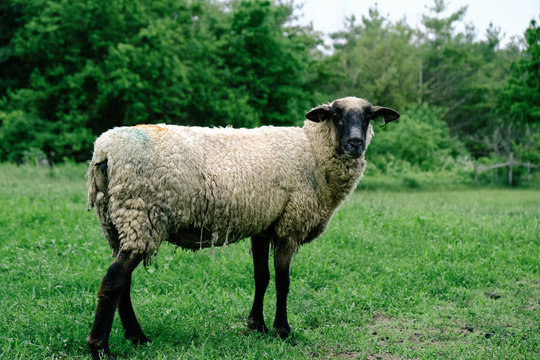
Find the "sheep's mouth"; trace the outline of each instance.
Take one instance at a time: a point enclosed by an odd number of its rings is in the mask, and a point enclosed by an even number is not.
[[[349,158],[356,159],[362,156],[365,150],[365,146],[362,144],[358,146],[351,146],[350,144],[346,143],[347,144],[342,144],[342,153],[346,155]]]
[[[361,157],[363,155],[364,151],[363,149],[356,149],[352,148],[354,149],[345,149],[343,152],[347,157],[353,159],[357,159]]]

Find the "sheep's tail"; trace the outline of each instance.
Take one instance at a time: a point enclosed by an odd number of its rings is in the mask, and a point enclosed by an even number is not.
[[[113,255],[115,258],[119,250],[119,234],[110,217],[109,208],[108,181],[108,162],[107,158],[99,159],[95,153],[87,171],[88,187],[88,210],[95,209],[98,218],[104,234],[110,245],[113,250]]]
[[[90,210],[95,207],[96,203],[100,201],[105,194],[107,182],[107,175],[102,173],[104,172],[100,170],[107,167],[107,159],[103,162],[98,163],[94,157],[90,163],[87,173],[88,191],[88,196],[87,200],[88,210]]]

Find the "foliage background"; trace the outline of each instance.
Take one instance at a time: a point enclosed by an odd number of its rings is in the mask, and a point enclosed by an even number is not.
[[[332,46],[324,48],[321,34],[308,27],[295,25],[294,19],[301,11],[287,1],[269,0],[192,1],[88,0],[75,2],[64,0],[0,0],[0,161],[58,163],[66,160],[85,161],[90,158],[93,141],[102,132],[115,126],[157,122],[186,125],[252,127],[263,125],[301,125],[306,111],[317,104],[352,95],[367,98],[373,103],[396,108],[403,116],[401,121],[377,132],[378,138],[369,151],[374,174],[400,173],[455,172],[472,168],[472,161],[487,163],[504,161],[512,153],[520,161],[540,164],[540,41],[540,29],[535,19],[531,20],[523,39],[515,39],[503,48],[499,29],[494,26],[481,30],[468,26],[461,32],[454,29],[462,22],[467,8],[448,14],[444,0],[435,0],[422,17],[422,28],[414,29],[402,21],[390,22],[374,7],[362,19],[348,18],[342,31],[331,34]],[[524,170],[516,170],[517,183],[524,179]],[[457,174],[462,183],[471,180],[469,175]],[[478,31],[486,31],[486,40],[478,40]]]

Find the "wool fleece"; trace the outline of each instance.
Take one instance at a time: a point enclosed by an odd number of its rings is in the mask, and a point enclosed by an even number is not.
[[[337,152],[336,125],[331,121],[317,122],[306,120],[303,127],[277,127],[267,126],[254,129],[210,128],[163,125],[143,125],[113,128],[96,139],[94,152],[88,173],[88,205],[95,208],[104,233],[116,256],[121,248],[149,259],[164,240],[185,248],[196,249],[227,244],[255,235],[268,235],[274,244],[294,252],[301,244],[311,241],[323,232],[336,208],[355,187],[363,174],[366,163],[363,155],[353,159]],[[370,105],[366,100],[355,98],[341,99],[344,109],[360,109]],[[366,149],[374,133],[370,124],[366,136]]]

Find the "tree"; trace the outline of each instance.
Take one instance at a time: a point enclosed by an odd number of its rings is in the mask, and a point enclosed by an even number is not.
[[[230,24],[230,30],[222,47],[221,54],[227,68],[227,81],[232,88],[239,88],[250,96],[247,103],[254,111],[250,125],[287,125],[294,124],[303,119],[305,110],[310,102],[310,97],[303,87],[306,81],[305,75],[309,61],[309,47],[314,45],[311,34],[306,35],[304,28],[288,26],[285,24],[291,19],[293,10],[291,4],[275,3],[269,0],[234,1]]]
[[[418,52],[411,40],[415,32],[403,22],[392,24],[382,17],[376,6],[369,9],[369,17],[362,17],[361,23],[357,24],[355,17],[348,18],[345,30],[332,35],[335,52],[325,60],[334,71],[320,80],[329,95],[334,98],[353,95],[368,98],[373,104],[382,104],[400,109],[417,100],[418,88],[417,72],[418,64]]]
[[[525,38],[527,45],[522,57],[511,64],[512,73],[501,92],[498,101],[498,112],[500,118],[496,125],[493,137],[496,152],[502,155],[511,152],[515,152],[521,160],[540,163],[540,30],[540,25],[533,19],[525,32]]]
[[[62,0],[12,0],[5,6],[12,12],[21,11],[20,22],[1,24],[10,31],[0,38],[1,51],[7,47],[11,51],[9,61],[24,63],[22,80],[5,93],[0,103],[0,138],[17,141],[17,147],[0,147],[0,160],[21,161],[30,148],[41,151],[53,162],[67,157],[82,161],[89,157],[93,141],[98,134],[114,126],[153,122],[208,126],[253,126],[263,124],[293,125],[303,118],[303,112],[312,102],[305,88],[309,46],[314,46],[313,35],[306,29],[286,25],[292,14],[291,5],[267,0],[252,0],[221,2],[178,0],[145,1],[105,0],[72,1]]]
[[[463,7],[445,17],[443,13],[447,10],[447,4],[442,0],[434,0],[434,6],[430,8],[431,15],[423,15],[424,32],[419,34],[420,46],[422,50],[422,90],[421,99],[432,105],[446,109],[443,118],[449,126],[452,135],[462,140],[474,157],[487,156],[491,150],[485,140],[486,134],[498,120],[497,98],[502,86],[508,77],[510,60],[518,54],[513,46],[500,50],[500,30],[491,25],[486,31],[487,39],[483,41],[475,41],[475,28],[467,25],[464,32],[456,32],[455,28],[465,15],[468,7]]]
[[[19,121],[3,123],[0,129],[4,137],[13,130],[8,127],[26,120],[28,129],[39,125],[39,132],[49,134],[51,138],[39,148],[52,160],[56,161],[66,156],[81,160],[88,157],[95,134],[113,126],[152,119],[156,115],[155,108],[166,120],[173,117],[184,94],[185,84],[182,63],[175,57],[162,51],[174,47],[174,40],[182,42],[182,33],[173,34],[175,21],[171,19],[176,12],[179,23],[191,21],[190,9],[180,3],[174,8],[163,9],[167,4],[160,1],[160,6],[146,8],[143,2],[102,1],[73,2],[58,0],[29,2],[24,8],[26,23],[14,36],[16,57],[24,60],[32,70],[25,87],[14,90],[4,102],[8,119],[21,112],[25,115]],[[28,132],[26,138],[18,139],[23,143],[40,145],[34,136],[37,132]],[[152,17],[162,13],[168,13],[167,17],[156,19]],[[163,31],[156,42],[157,30],[160,26]],[[9,157],[20,160],[21,154]]]
[[[15,43],[13,39],[16,33],[24,25],[23,13],[23,5],[7,0],[0,0],[0,97],[4,96],[9,89],[15,89],[23,86],[30,73],[31,69],[25,61],[15,56]]]
[[[466,13],[468,7],[462,7],[447,17],[443,17],[443,13],[447,10],[447,4],[442,0],[434,0],[434,5],[430,9],[432,16],[422,15],[422,23],[425,28],[424,32],[419,34],[422,52],[421,85],[420,100],[447,109],[445,119],[454,132],[461,126],[460,107],[468,103],[469,95],[465,90],[468,84],[468,80],[474,75],[478,67],[479,61],[470,50],[470,37],[463,34],[455,35],[455,23],[461,21]]]

